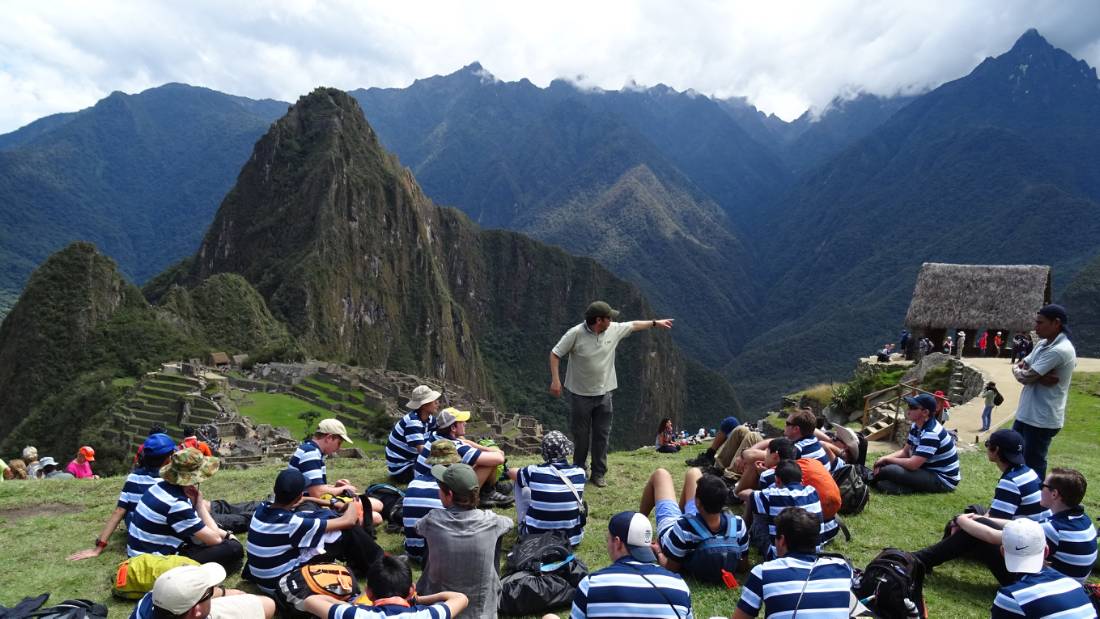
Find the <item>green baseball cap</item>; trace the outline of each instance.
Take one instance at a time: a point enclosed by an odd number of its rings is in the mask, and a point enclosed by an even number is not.
[[[590,303],[585,312],[585,319],[600,317],[617,318],[621,312],[612,308],[607,302],[601,301],[595,301]]]
[[[447,486],[451,491],[460,496],[472,496],[478,492],[480,485],[474,469],[464,462],[448,465],[436,465],[432,467],[432,474],[435,479]]]

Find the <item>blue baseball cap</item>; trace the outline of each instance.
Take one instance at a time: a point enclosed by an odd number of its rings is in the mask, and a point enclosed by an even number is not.
[[[922,408],[934,414],[937,408],[936,398],[930,394],[920,394],[914,397],[908,396],[904,397],[905,401],[913,408]]]
[[[624,542],[631,557],[639,561],[649,563],[656,563],[657,559],[650,545],[652,538],[652,527],[647,517],[639,513],[631,511],[624,511],[613,516],[610,520],[608,526],[609,533],[613,536],[618,538]]]
[[[168,455],[175,451],[176,444],[167,434],[161,433],[155,433],[149,435],[143,443],[142,450],[142,454],[161,455]]]
[[[730,434],[734,429],[740,425],[739,421],[735,416],[731,416],[724,418],[720,425],[720,430],[725,434]]]

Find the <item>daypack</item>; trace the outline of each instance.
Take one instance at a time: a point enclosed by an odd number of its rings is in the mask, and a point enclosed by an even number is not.
[[[1004,401],[1004,397],[998,390],[994,390],[995,392],[995,396],[992,403],[996,406],[1002,405]]]
[[[923,596],[924,566],[910,553],[894,548],[885,548],[877,555],[857,577],[853,590],[863,603],[879,617],[883,619],[903,619],[912,616],[912,609],[906,602],[915,605],[919,617],[927,617]]]
[[[392,485],[384,483],[377,483],[368,487],[366,491],[366,497],[376,499],[383,503],[383,508],[380,514],[386,524],[387,531],[392,532],[400,531],[403,527],[403,502],[405,495],[404,491]]]
[[[357,579],[346,566],[332,563],[306,564],[286,574],[279,581],[279,590],[287,600],[303,599],[311,595],[323,595],[344,601],[348,601],[359,595],[359,589]]]
[[[696,535],[703,540],[686,558],[683,564],[686,573],[699,581],[715,584],[726,584],[730,578],[724,574],[734,574],[741,559],[742,553],[737,538],[736,524],[737,518],[731,514],[726,514],[726,528],[719,536],[710,531],[701,516],[689,517],[687,521]]]
[[[803,486],[813,486],[817,493],[822,511],[823,518],[827,520],[833,518],[842,506],[843,499],[837,483],[826,467],[819,460],[808,458],[799,458],[796,462],[802,471]]]
[[[567,607],[571,604],[578,584],[588,573],[587,567],[573,553],[567,536],[561,530],[528,536],[518,541],[507,557],[505,567],[506,576],[501,579],[501,590],[497,612],[503,615],[540,615],[555,609]]]
[[[857,464],[847,464],[834,471],[832,475],[840,493],[841,501],[839,513],[846,515],[859,514],[866,506],[870,497],[870,490],[866,482],[865,467]]]
[[[0,608],[0,617],[7,619],[41,618],[48,619],[106,619],[108,612],[106,606],[86,599],[75,599],[67,600],[56,606],[38,609],[49,597],[48,593],[34,598],[26,598],[15,607],[11,609]]]
[[[181,555],[168,555],[142,554],[123,561],[118,566],[112,587],[112,594],[118,598],[134,600],[139,599],[152,589],[157,578],[162,574],[173,568],[186,565],[200,565],[197,561]]]

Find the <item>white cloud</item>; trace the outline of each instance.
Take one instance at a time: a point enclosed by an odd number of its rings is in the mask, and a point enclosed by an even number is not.
[[[965,74],[985,57],[1005,51],[1028,27],[1035,27],[1054,44],[1096,66],[1100,60],[1100,4],[1094,0],[872,2],[857,0],[759,2],[755,0],[666,2],[658,0],[536,3],[496,2],[273,1],[229,3],[201,0],[185,3],[62,0],[55,2],[5,4],[5,27],[0,33],[0,131],[8,131],[44,115],[86,107],[115,90],[133,92],[174,80],[247,96],[293,100],[320,84],[346,88],[407,85],[417,78],[448,73],[477,59],[498,79],[529,79],[542,86],[563,75],[594,88],[616,89],[633,82],[725,96],[742,95],[760,108],[790,119],[809,107],[823,108],[835,95],[863,90],[880,94],[920,91]]]

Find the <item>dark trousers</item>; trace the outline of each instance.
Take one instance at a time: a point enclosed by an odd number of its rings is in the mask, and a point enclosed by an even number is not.
[[[1016,420],[1013,425],[1013,430],[1021,434],[1024,444],[1024,457],[1026,465],[1035,471],[1040,480],[1044,480],[1047,466],[1047,453],[1053,438],[1061,429],[1040,428]]]
[[[657,446],[656,451],[662,453],[676,453],[680,451],[681,447],[679,445],[671,444],[666,445]]]
[[[1001,585],[1010,584],[1016,580],[1007,570],[999,546],[986,543],[961,530],[959,530],[935,544],[919,551],[914,554],[930,569],[952,560],[960,558],[968,558],[984,563]]]
[[[926,469],[908,470],[898,464],[888,464],[881,467],[872,482],[879,491],[890,494],[931,493],[948,492],[953,490],[945,485],[937,474]]]
[[[573,462],[575,466],[585,467],[591,445],[592,459],[591,478],[603,478],[607,471],[607,455],[609,438],[612,424],[612,394],[608,393],[601,396],[585,396],[569,393],[571,411],[571,428],[574,444],[574,455]]]
[[[201,564],[214,562],[221,565],[230,573],[236,570],[243,558],[244,554],[243,546],[235,538],[231,538],[218,544],[209,546],[201,545],[186,544],[180,548],[179,554],[192,559]]]

